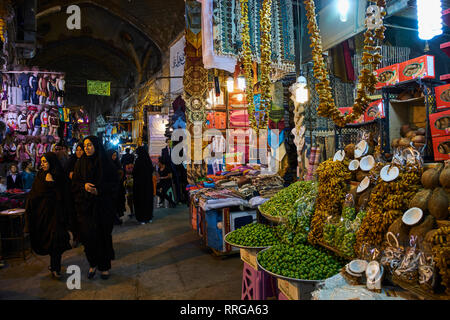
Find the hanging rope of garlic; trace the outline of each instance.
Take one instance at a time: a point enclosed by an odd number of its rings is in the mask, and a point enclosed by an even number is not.
[[[386,29],[383,25],[383,18],[387,13],[383,10],[386,6],[385,0],[377,0],[375,5],[369,6],[366,11],[367,15],[366,22],[367,31],[364,34],[364,50],[362,60],[362,69],[359,78],[360,87],[358,88],[356,97],[352,112],[344,116],[337,107],[333,99],[332,90],[322,54],[322,42],[316,18],[314,0],[304,0],[307,13],[308,23],[308,29],[310,36],[314,66],[314,75],[319,81],[316,86],[319,97],[318,115],[332,119],[335,124],[342,127],[357,120],[365,111],[368,107],[370,100],[367,93],[372,94],[374,93],[377,80],[373,72],[381,62],[382,57],[381,52],[381,46],[376,45],[376,40],[382,41],[384,38],[384,32]]]

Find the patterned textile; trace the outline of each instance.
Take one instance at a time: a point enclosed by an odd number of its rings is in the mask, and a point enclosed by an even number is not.
[[[272,5],[272,57],[273,63],[271,67],[288,72],[295,72],[295,56],[292,0],[273,0]],[[214,49],[216,54],[235,57],[238,59],[242,44],[241,38],[240,11],[239,0],[214,0]],[[249,0],[248,4],[249,8],[250,45],[253,53],[254,60],[260,63],[260,47],[261,43],[260,30],[260,13],[262,6],[262,0]]]
[[[307,181],[313,180],[315,172],[319,164],[320,154],[320,148],[316,147],[312,147],[311,149],[309,163],[307,175],[305,178],[306,182]]]

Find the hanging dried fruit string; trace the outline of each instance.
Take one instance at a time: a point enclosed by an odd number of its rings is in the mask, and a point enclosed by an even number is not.
[[[247,85],[246,87],[248,110],[250,125],[258,135],[260,129],[267,129],[268,118],[271,107],[270,82],[271,60],[271,12],[272,0],[264,0],[260,14],[261,36],[261,65],[260,63],[261,77],[260,85],[261,91],[261,98],[259,123],[256,121],[253,89],[254,85],[252,71],[252,53],[250,45],[250,33],[248,17],[248,0],[240,0],[241,8],[242,40],[242,57]]]
[[[373,72],[381,62],[382,57],[381,52],[381,47],[375,42],[384,40],[384,32],[386,29],[383,25],[383,18],[386,14],[384,9],[386,5],[385,0],[376,0],[376,6],[368,6],[367,13],[366,26],[368,29],[364,34],[365,38],[364,43],[365,45],[362,60],[362,69],[359,78],[360,87],[358,89],[352,113],[345,116],[340,112],[335,103],[332,94],[332,90],[322,54],[322,42],[316,18],[314,0],[304,0],[307,13],[308,23],[308,28],[310,36],[314,66],[314,75],[319,81],[316,86],[319,97],[318,115],[324,117],[331,118],[337,125],[342,127],[357,120],[366,110],[370,102],[367,93],[372,94],[374,93],[377,80]]]
[[[242,37],[242,60],[243,60],[245,76],[247,85],[246,84],[247,104],[250,125],[255,131],[258,135],[258,127],[256,121],[253,88],[254,84],[253,80],[252,69],[252,53],[250,45],[250,33],[248,17],[248,0],[240,0],[241,10]]]
[[[264,0],[260,19],[261,31],[261,86],[260,84],[261,92],[261,99],[260,128],[265,129],[267,128],[269,115],[271,108],[271,98],[270,89],[271,83],[270,79],[271,63],[271,18],[272,14],[271,10],[272,4],[272,0]]]

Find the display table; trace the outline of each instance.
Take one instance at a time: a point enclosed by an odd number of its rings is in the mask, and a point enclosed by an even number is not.
[[[1,220],[5,220],[6,231],[6,235],[2,233],[0,239],[0,241],[20,241],[21,245],[21,250],[24,260],[26,260],[26,249],[25,242],[28,234],[24,232],[25,222],[25,209],[17,208],[15,209],[11,209],[0,212],[0,216]]]

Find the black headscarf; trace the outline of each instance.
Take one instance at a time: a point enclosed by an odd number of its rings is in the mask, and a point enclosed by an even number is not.
[[[85,160],[80,162],[81,168],[81,173],[85,181],[92,183],[97,186],[102,183],[105,175],[107,175],[115,170],[114,166],[111,159],[107,155],[105,150],[99,138],[95,136],[89,136],[83,139],[83,145],[86,140],[90,140],[94,147],[95,151],[93,155],[89,156],[85,153],[81,159]]]
[[[107,155],[108,157],[113,163],[117,168],[117,169],[121,169],[121,164],[119,160],[119,155],[117,151],[113,149],[109,149],[108,151],[107,149]],[[114,160],[112,160],[112,157],[115,152],[117,155],[116,159]]]
[[[76,153],[75,153],[70,156],[68,161],[67,164],[66,170],[67,174],[74,171],[75,165],[78,160]],[[84,153],[84,146],[82,142],[79,142],[76,147],[75,152],[80,146]]]
[[[136,149],[137,158],[136,161],[137,164],[139,162],[145,170],[147,170],[153,172],[153,166],[150,158],[148,153],[144,147],[142,146],[141,146]]]
[[[56,154],[52,152],[48,152],[43,155],[49,164],[49,168],[46,172],[42,169],[39,170],[33,183],[32,189],[30,191],[28,197],[32,199],[42,196],[42,194],[46,192],[47,189],[45,184],[47,172],[51,174],[55,183],[57,187],[63,187],[64,183],[64,172]]]

